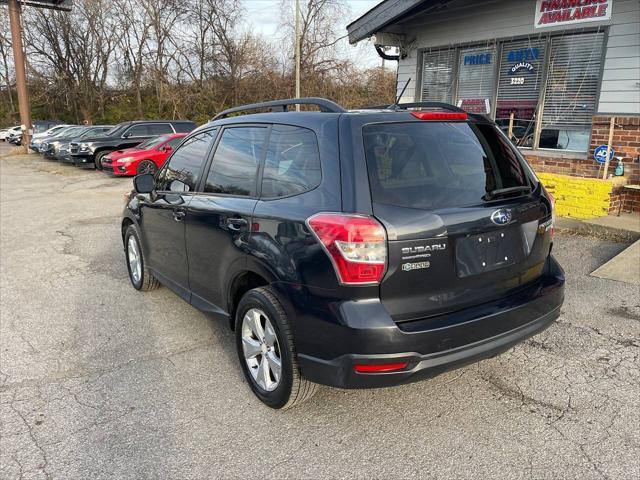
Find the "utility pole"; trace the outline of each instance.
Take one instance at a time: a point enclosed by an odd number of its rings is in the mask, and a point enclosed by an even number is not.
[[[299,0],[296,0],[295,3],[295,94],[296,98],[300,98],[301,93],[300,90],[300,74],[301,58],[300,19],[300,5]],[[296,111],[300,111],[300,105],[296,105]]]
[[[12,39],[12,44],[15,67],[16,84],[18,95],[19,107],[21,124],[25,127],[22,140],[23,149],[27,152],[30,139],[29,130],[32,127],[25,70],[25,62],[22,38],[21,13],[21,7],[18,0],[8,0],[8,6]]]

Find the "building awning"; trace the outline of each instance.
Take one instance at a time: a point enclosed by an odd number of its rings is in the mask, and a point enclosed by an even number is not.
[[[377,32],[381,31],[392,24],[415,14],[433,8],[440,8],[451,2],[451,0],[384,0],[346,27],[347,29],[350,43],[354,44],[361,40],[368,38]]]

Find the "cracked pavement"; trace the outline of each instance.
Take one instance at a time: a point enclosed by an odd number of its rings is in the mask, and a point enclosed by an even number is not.
[[[346,391],[324,388],[307,405],[285,412],[275,412],[258,403],[243,380],[228,326],[199,312],[165,288],[147,293],[136,292],[129,283],[118,229],[123,196],[131,187],[131,180],[111,178],[99,172],[83,171],[30,156],[0,158],[1,275],[0,286],[0,479],[205,478],[399,478],[624,479],[640,477],[640,293],[637,286],[591,277],[589,273],[622,250],[626,245],[580,236],[558,234],[554,252],[567,273],[567,297],[560,320],[543,333],[497,357],[425,381],[388,389]]]

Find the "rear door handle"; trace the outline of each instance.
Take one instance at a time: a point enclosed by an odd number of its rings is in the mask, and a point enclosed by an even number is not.
[[[173,217],[175,221],[179,222],[183,220],[186,215],[186,211],[185,211],[181,209],[174,209],[173,212]]]
[[[230,217],[232,218],[227,218],[226,223],[229,229],[232,230],[236,231],[241,229],[242,227],[247,225],[248,221],[244,218],[240,217]]]

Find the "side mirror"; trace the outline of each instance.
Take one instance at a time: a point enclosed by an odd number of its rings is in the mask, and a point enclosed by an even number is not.
[[[126,132],[123,136],[123,138],[129,138],[131,136],[131,132]]]
[[[169,152],[172,151],[172,147],[170,145],[166,145],[161,149],[165,152]]]
[[[154,190],[155,186],[155,180],[153,174],[142,174],[134,177],[133,182],[135,191],[140,194],[150,193]]]

